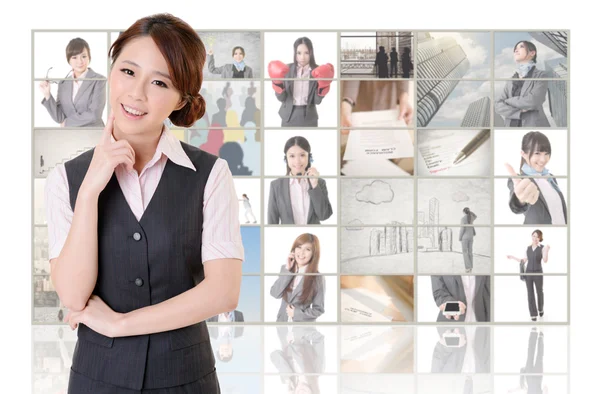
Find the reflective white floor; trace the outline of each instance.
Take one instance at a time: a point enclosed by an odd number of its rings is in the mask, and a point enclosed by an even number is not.
[[[569,363],[569,332],[567,326],[501,326],[491,327],[457,326],[446,327],[436,326],[278,326],[210,325],[210,334],[222,393],[343,393],[347,394],[370,393],[462,393],[568,393]],[[66,393],[72,354],[77,340],[77,333],[66,326],[33,326],[33,393]]]

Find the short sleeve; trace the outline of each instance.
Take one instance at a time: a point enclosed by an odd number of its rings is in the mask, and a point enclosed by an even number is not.
[[[241,236],[239,217],[239,203],[231,172],[225,160],[218,158],[213,167],[206,183],[204,194],[203,217],[202,248],[202,262],[217,259],[231,258],[244,260],[244,251]]]
[[[45,193],[45,202],[48,232],[48,239],[49,261],[59,256],[62,249],[65,243],[72,223],[73,213],[70,202],[69,189],[66,170],[62,163],[49,172],[46,180]]]

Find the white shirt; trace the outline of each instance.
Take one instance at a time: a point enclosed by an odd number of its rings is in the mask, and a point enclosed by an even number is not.
[[[538,184],[540,191],[546,201],[552,220],[551,224],[556,225],[565,225],[565,218],[562,203],[560,196],[554,187],[550,183],[547,179],[541,178],[536,180],[537,185]]]
[[[74,102],[78,91],[84,81],[81,81],[81,79],[86,77],[85,76],[87,75],[89,69],[85,69],[87,70],[79,76],[80,77],[74,79],[73,84],[72,101]],[[72,70],[68,77],[73,78],[73,72]]]
[[[309,188],[308,179],[306,178],[289,178],[290,198],[293,216],[295,225],[305,225],[308,221],[308,214],[310,206],[310,197],[308,193]]]
[[[474,308],[474,299],[476,283],[476,277],[473,275],[469,276],[461,276],[467,302],[466,305],[465,322],[477,322],[475,315]]]
[[[233,311],[229,312],[221,313],[218,315],[218,322],[234,322],[235,320],[235,316]]]

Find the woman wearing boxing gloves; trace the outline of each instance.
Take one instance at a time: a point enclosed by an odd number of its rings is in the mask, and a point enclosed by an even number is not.
[[[551,147],[548,138],[541,132],[534,131],[526,133],[522,140],[521,155],[521,171],[518,175],[510,164],[504,164],[512,178],[508,180],[508,187],[510,191],[509,204],[511,211],[517,214],[525,214],[524,224],[550,224],[563,225],[567,224],[567,209],[566,202],[556,180],[545,167],[550,159],[551,155]],[[518,176],[535,176],[538,178],[518,178]]]
[[[282,102],[279,112],[282,122],[282,127],[318,127],[318,116],[316,105],[320,104],[330,89],[331,80],[334,76],[334,67],[329,63],[318,66],[315,61],[312,42],[308,37],[300,37],[294,43],[294,62],[287,65],[280,61],[271,61],[268,66],[268,71],[277,99]],[[280,80],[283,78],[297,78],[297,80]],[[329,80],[323,80],[319,78],[329,78]]]

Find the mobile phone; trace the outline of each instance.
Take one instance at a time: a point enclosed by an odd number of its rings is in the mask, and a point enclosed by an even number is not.
[[[443,314],[453,316],[460,315],[460,309],[459,302],[455,301],[448,301],[445,306]]]
[[[443,334],[443,336],[444,342],[446,347],[459,347],[460,343],[460,335],[454,332],[448,332]]]

